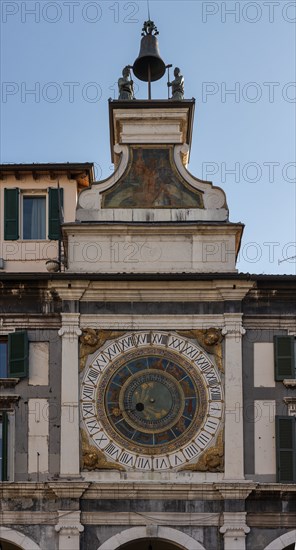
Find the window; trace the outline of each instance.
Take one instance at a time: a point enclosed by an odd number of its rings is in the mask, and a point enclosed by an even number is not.
[[[296,379],[296,361],[295,359],[296,355],[295,351],[296,345],[296,338],[293,336],[274,336],[274,347],[275,369],[275,380],[280,381],[287,379]]]
[[[276,416],[276,435],[277,457],[277,481],[281,483],[288,483],[296,482],[296,416]]]
[[[20,201],[20,189],[16,188],[4,189],[4,240],[18,240],[20,237],[26,240],[46,240],[44,239],[57,240],[60,238],[60,215],[63,205],[63,189],[53,188],[48,188],[48,194],[44,195],[37,195],[23,194]]]
[[[24,378],[28,376],[28,364],[29,354],[27,333],[22,331],[17,331],[17,332],[9,334],[8,337],[0,337],[0,378],[4,379],[7,378]]]
[[[7,457],[8,429],[8,417],[7,412],[2,411],[0,414],[0,481],[7,481]]]
[[[25,240],[46,240],[46,196],[37,196],[23,195],[22,200],[23,205],[22,212],[22,238]]]

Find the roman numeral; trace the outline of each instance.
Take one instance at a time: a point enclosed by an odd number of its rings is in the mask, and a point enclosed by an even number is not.
[[[89,400],[87,401],[92,401],[94,397],[95,390],[94,386],[88,386],[84,385],[83,388],[82,394],[84,399]]]

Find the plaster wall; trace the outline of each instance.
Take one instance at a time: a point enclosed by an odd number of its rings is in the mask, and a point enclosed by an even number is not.
[[[49,463],[48,459],[49,441],[49,424],[48,420],[49,414],[48,407],[49,407],[47,399],[29,399],[28,406],[28,474],[36,473],[36,475],[48,473],[48,467]]]
[[[48,342],[31,342],[29,346],[29,385],[38,386],[47,386],[49,379],[49,346]]]
[[[14,467],[15,471],[14,480],[19,482],[28,480],[37,481],[36,461],[40,443],[43,456],[48,455],[48,462],[39,471],[39,481],[51,479],[57,475],[59,471],[60,437],[60,372],[61,342],[56,330],[28,330],[29,348],[33,345],[33,349],[44,350],[48,347],[49,356],[48,383],[40,385],[30,384],[30,379],[23,379],[15,386],[14,393],[21,396],[15,409],[15,460]],[[33,370],[36,365],[36,357],[39,361],[41,357],[39,353],[33,359]],[[39,423],[37,413],[41,406],[41,417]],[[28,434],[31,430],[30,446],[28,442]],[[29,372],[32,373],[31,363],[29,361]],[[39,431],[39,424],[43,430]],[[29,461],[28,457],[29,453],[31,457]],[[31,458],[35,453],[35,459]],[[35,354],[31,352],[31,357]]]
[[[274,354],[273,343],[265,342],[254,342],[254,387],[275,387],[274,370]]]
[[[144,228],[131,228],[127,230],[119,227],[116,231],[107,228],[86,231],[84,227],[83,232],[67,229],[69,244],[69,272],[112,273],[124,272],[129,273],[145,273],[208,272],[236,272],[235,263],[235,234],[222,233],[211,235],[197,229],[187,230],[182,234],[174,228],[164,230],[152,228],[148,226]]]
[[[12,175],[6,176],[0,183],[0,258],[3,258],[5,263],[4,270],[8,272],[42,272],[46,271],[45,263],[47,259],[53,258],[57,258],[58,252],[58,246],[57,241],[47,240],[24,240],[21,238],[15,241],[4,241],[4,189],[20,188],[19,201],[19,218],[20,236],[22,233],[22,222],[21,218],[22,204],[22,194],[40,195],[47,194],[49,186],[56,189],[59,181],[60,186],[64,191],[64,219],[66,223],[75,220],[75,215],[77,196],[77,185],[75,180],[68,180],[66,176],[61,176],[59,180],[50,178],[50,176],[41,176],[36,181],[32,175],[22,175],[21,179],[17,179]],[[46,227],[46,235],[48,232],[48,227]],[[48,200],[46,207],[48,212]]]
[[[274,318],[264,320],[264,328],[248,329],[243,339],[243,390],[244,398],[243,409],[236,414],[243,414],[244,422],[244,438],[245,442],[244,449],[245,474],[247,479],[262,482],[276,482],[276,471],[275,462],[276,458],[275,447],[274,415],[288,415],[287,406],[284,401],[284,397],[294,396],[294,390],[284,386],[282,382],[274,382],[273,352],[273,335],[285,335],[288,331],[274,326]],[[263,373],[266,373],[266,381],[264,384]],[[255,367],[258,372],[255,374]]]
[[[255,475],[261,474],[268,475],[266,474],[276,475],[276,459],[275,436],[275,400],[255,400],[254,404],[255,408],[254,440],[255,454]]]

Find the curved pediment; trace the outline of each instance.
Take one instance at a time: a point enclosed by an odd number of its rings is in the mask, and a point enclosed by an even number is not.
[[[116,184],[102,193],[102,208],[204,208],[203,197],[203,192],[191,186],[177,170],[174,161],[174,145],[152,146],[147,145],[143,146],[133,145],[129,147],[129,163],[126,171]]]
[[[120,161],[116,172],[109,178],[102,182],[94,183],[91,188],[80,193],[78,203],[76,220],[81,221],[161,221],[176,220],[224,221],[228,220],[228,211],[225,194],[220,188],[212,186],[211,182],[203,181],[193,177],[185,168],[183,160],[187,152],[187,145],[157,144],[152,145],[142,144],[140,145],[116,145],[116,153],[120,155]]]

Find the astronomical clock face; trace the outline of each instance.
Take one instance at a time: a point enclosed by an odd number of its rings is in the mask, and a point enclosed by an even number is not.
[[[218,370],[210,358],[198,344],[171,332],[147,332],[130,333],[108,342],[93,355],[84,372],[81,389],[81,411],[83,424],[92,444],[102,451],[108,461],[117,463],[127,469],[154,471],[178,469],[190,462],[196,462],[201,454],[214,443],[221,428],[221,421],[223,414],[223,400],[221,380]]]

